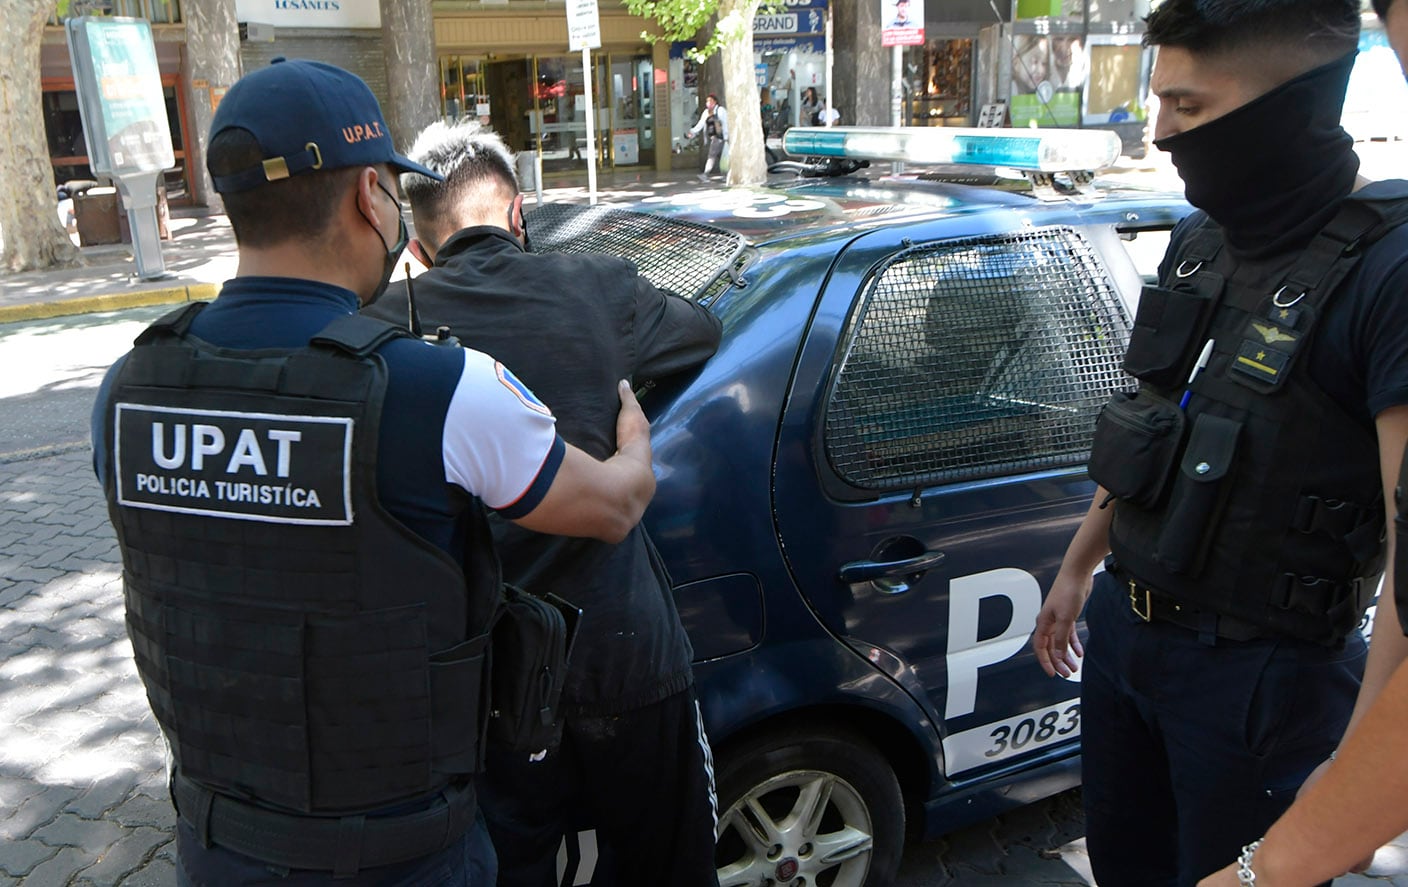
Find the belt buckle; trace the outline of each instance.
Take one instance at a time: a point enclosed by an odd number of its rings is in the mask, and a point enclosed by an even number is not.
[[[1143,589],[1143,609],[1141,612],[1139,600],[1140,591],[1134,580],[1128,581],[1129,589],[1130,606],[1134,613],[1147,623],[1151,621],[1151,604],[1150,591],[1147,587]]]

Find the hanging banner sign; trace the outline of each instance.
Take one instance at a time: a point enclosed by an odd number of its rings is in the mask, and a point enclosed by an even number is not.
[[[601,33],[598,4],[596,0],[567,0],[566,9],[570,51],[601,48]]]
[[[924,41],[924,0],[881,0],[882,47],[922,45]]]
[[[755,17],[753,30],[755,35],[781,34],[792,34],[799,33],[800,17],[796,14],[787,13],[783,14],[760,15]]]
[[[379,0],[235,0],[236,19],[241,22],[269,23],[276,28],[332,28],[371,29],[381,27]]]

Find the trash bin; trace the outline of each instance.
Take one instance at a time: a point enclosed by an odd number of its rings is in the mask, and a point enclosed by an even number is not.
[[[121,243],[121,237],[119,197],[116,188],[108,186],[89,187],[73,197],[75,221],[81,246]]]

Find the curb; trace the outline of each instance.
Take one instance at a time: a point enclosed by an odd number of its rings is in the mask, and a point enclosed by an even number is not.
[[[220,290],[220,285],[211,283],[196,283],[188,285],[100,295],[18,305],[0,306],[0,323],[34,320],[165,304],[215,299]]]

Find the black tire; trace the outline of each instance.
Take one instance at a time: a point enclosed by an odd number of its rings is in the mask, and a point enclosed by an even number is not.
[[[890,887],[902,857],[905,826],[903,799],[894,772],[876,748],[859,734],[842,729],[811,730],[797,728],[763,735],[722,751],[716,772],[720,815],[716,859],[721,887],[771,883],[793,887]],[[799,816],[804,791],[826,792],[826,801],[819,815]],[[758,801],[763,813],[742,804],[743,799]]]

